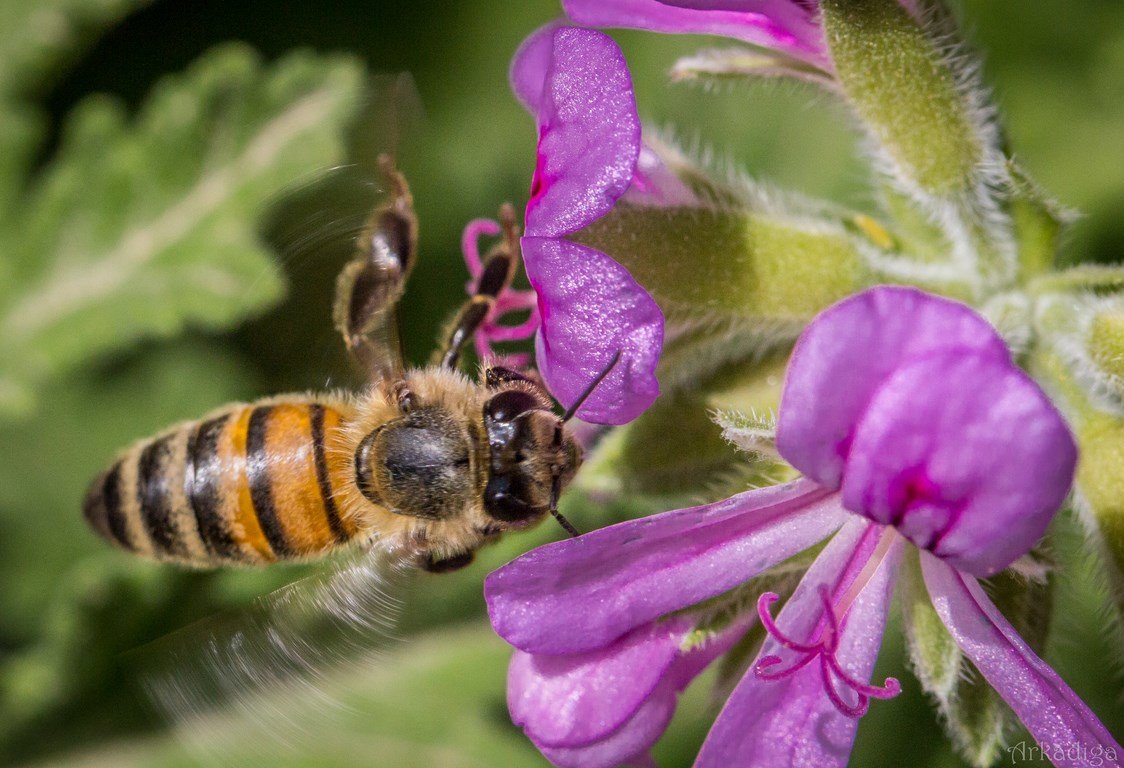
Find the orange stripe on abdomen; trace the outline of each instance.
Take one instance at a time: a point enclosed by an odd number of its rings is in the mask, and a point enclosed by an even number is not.
[[[243,408],[232,414],[220,442],[219,455],[225,471],[223,477],[223,496],[232,508],[232,517],[234,524],[233,535],[244,551],[250,549],[251,555],[269,562],[285,555],[281,552],[275,553],[267,538],[254,508],[247,462],[247,440],[250,418],[256,409],[252,406]]]
[[[337,545],[337,539],[332,530],[318,477],[312,427],[312,410],[321,406],[310,403],[276,403],[260,410],[268,409],[268,418],[264,425],[264,456],[268,459],[269,477],[269,499],[291,553],[296,556],[318,554]]]
[[[340,413],[330,408],[324,408],[320,450],[324,458],[325,476],[322,485],[323,492],[335,499],[346,498],[346,489],[349,484],[354,485],[354,460],[342,452],[330,448],[338,438],[341,421]],[[345,539],[350,539],[358,535],[359,529],[354,519],[342,513],[336,504],[336,511],[339,521],[339,527]]]

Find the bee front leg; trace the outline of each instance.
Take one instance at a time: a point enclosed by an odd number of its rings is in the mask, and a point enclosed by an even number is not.
[[[357,256],[344,267],[337,280],[333,318],[350,354],[374,381],[402,377],[404,366],[396,320],[396,306],[403,292],[416,257],[418,227],[408,183],[385,154],[378,159],[391,188],[391,198],[374,211],[358,241]]]
[[[463,348],[488,318],[499,297],[510,285],[514,277],[520,257],[519,232],[513,207],[506,203],[499,212],[504,234],[503,240],[491,249],[485,258],[480,276],[473,294],[459,311],[443,336],[445,340],[440,355],[440,364],[448,369],[457,367]]]

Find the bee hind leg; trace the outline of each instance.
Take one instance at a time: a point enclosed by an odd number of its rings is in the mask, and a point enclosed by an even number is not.
[[[407,180],[387,155],[378,158],[390,188],[390,199],[375,209],[357,242],[357,255],[344,268],[337,279],[333,318],[350,354],[373,380],[401,378],[404,369],[396,318],[396,308],[416,259],[418,225]]]

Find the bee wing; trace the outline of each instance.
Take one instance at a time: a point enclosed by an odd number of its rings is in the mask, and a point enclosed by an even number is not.
[[[334,720],[349,713],[347,681],[356,677],[355,672],[374,664],[399,641],[395,631],[403,606],[401,595],[414,571],[403,558],[385,550],[376,549],[337,563],[334,569],[299,581],[256,599],[247,610],[197,623],[133,652],[132,657],[142,690],[161,715],[170,720],[186,749],[206,765],[268,764],[322,754],[324,734],[331,731]]]

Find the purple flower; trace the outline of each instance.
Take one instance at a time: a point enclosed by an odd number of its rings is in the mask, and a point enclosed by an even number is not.
[[[536,163],[521,244],[526,271],[537,298],[530,322],[541,321],[535,345],[538,368],[551,391],[563,405],[570,405],[619,351],[621,359],[576,414],[584,420],[609,424],[625,423],[644,411],[660,392],[655,372],[663,340],[664,317],[652,298],[621,265],[606,254],[567,238],[606,214],[626,192],[636,197],[658,199],[664,192],[657,185],[674,177],[661,177],[652,160],[641,161],[641,133],[629,72],[621,52],[612,40],[598,31],[551,25],[528,37],[513,60],[511,75],[514,92],[536,118],[539,135]]]
[[[714,35],[734,38],[754,45],[779,51],[790,57],[829,72],[832,68],[821,28],[817,19],[819,2],[809,0],[561,0],[567,15],[576,22],[589,26],[638,28],[658,32]]]
[[[699,755],[698,766],[845,766],[860,718],[873,698],[890,698],[900,690],[897,680],[870,683],[900,561],[914,547],[935,610],[955,641],[1041,744],[1083,744],[1083,753],[1121,754],[1121,748],[1088,708],[1026,644],[986,596],[978,580],[1002,570],[1034,546],[1069,491],[1077,450],[1065,423],[1035,383],[1014,365],[1004,345],[986,321],[966,306],[909,288],[879,287],[847,299],[823,312],[802,334],[792,355],[782,396],[777,432],[777,449],[806,476],[786,485],[745,492],[723,501],[634,520],[534,550],[490,575],[485,589],[493,625],[520,653],[541,661],[539,677],[512,676],[509,701],[538,700],[517,719],[536,744],[550,731],[553,761],[565,766],[610,765],[608,756],[586,763],[581,748],[607,744],[624,718],[597,710],[608,696],[636,698],[644,658],[628,674],[616,669],[612,685],[590,688],[579,698],[555,698],[550,665],[584,659],[592,679],[602,656],[634,633],[677,633],[692,606],[725,592],[830,537],[775,620],[772,593],[759,595],[757,609],[767,636],[758,656],[721,711]],[[552,731],[558,711],[569,702],[571,731]],[[611,757],[619,762],[636,754],[622,750]],[[645,731],[647,746],[659,735]]]
[[[624,27],[667,33],[711,35],[732,38],[758,47],[772,50],[830,76],[834,70],[820,22],[818,0],[561,0],[568,17],[579,23],[594,27]],[[916,16],[914,0],[901,0],[903,6]]]

